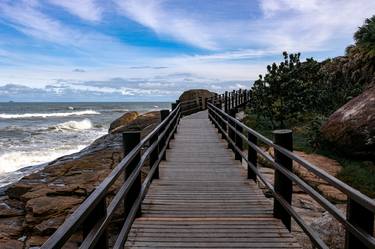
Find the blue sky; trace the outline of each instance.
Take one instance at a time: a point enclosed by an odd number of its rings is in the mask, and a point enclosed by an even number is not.
[[[250,86],[252,81],[265,70],[265,66],[274,61],[280,61],[282,51],[302,52],[303,57],[313,57],[319,60],[344,54],[345,47],[353,42],[352,35],[365,19],[375,13],[375,1],[370,0],[212,0],[27,0],[0,0],[0,101],[14,100],[19,101],[82,101],[173,100],[184,90],[192,88],[205,88],[219,92],[229,89]]]

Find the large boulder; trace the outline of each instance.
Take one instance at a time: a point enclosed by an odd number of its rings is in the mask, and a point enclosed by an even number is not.
[[[190,100],[194,100],[200,97],[205,98],[209,98],[214,96],[216,94],[213,92],[211,92],[205,89],[193,89],[183,92],[182,94],[179,98],[179,99],[181,102]]]
[[[120,129],[125,126],[127,125],[134,120],[139,116],[138,112],[134,111],[132,111],[126,113],[117,119],[113,121],[110,125],[109,129],[109,133],[113,133],[114,132],[118,129]]]
[[[375,87],[371,87],[360,95],[351,100],[331,115],[326,123],[322,126],[321,131],[323,138],[343,152],[353,156],[370,158],[371,159],[375,159]]]

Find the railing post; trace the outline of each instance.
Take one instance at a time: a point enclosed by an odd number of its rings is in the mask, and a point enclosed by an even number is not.
[[[354,200],[348,197],[347,208],[347,220],[356,227],[360,228],[370,236],[373,236],[374,232],[374,213],[367,209],[362,206]],[[347,230],[346,229],[345,249],[367,249],[368,247],[366,246],[358,239]]]
[[[218,133],[221,134],[222,134],[222,132],[220,128],[221,126],[222,128],[222,123],[220,118],[219,117],[220,114],[215,113],[214,116],[215,114],[215,119],[217,123],[217,126],[215,123],[215,127],[218,129]],[[220,102],[219,100],[215,103],[215,107],[219,108],[220,110]]]
[[[138,174],[126,197],[124,198],[125,212],[125,216],[128,215],[135,201],[140,193],[141,187],[141,174]],[[128,131],[123,133],[123,139],[124,155],[128,155],[140,142],[141,138],[141,131]],[[139,151],[130,163],[126,169],[125,174],[125,181],[129,176],[136,168],[140,160],[141,156]],[[141,214],[141,208],[139,208],[136,215],[138,218]]]
[[[171,105],[172,111],[176,109],[177,105],[177,103],[172,103]],[[174,131],[171,136],[171,139],[174,139]],[[172,126],[173,128],[174,124],[178,121],[177,120],[173,122]]]
[[[208,107],[208,117],[211,122],[212,122],[212,117],[211,116],[212,114],[211,107],[207,105]]]
[[[176,105],[178,106],[180,103],[180,100],[176,100]],[[179,125],[180,120],[178,117],[177,122]],[[179,109],[180,114],[182,110],[181,108],[182,108],[180,104],[180,111]],[[176,128],[175,133],[177,133],[177,129]]]
[[[228,113],[228,93],[229,92],[225,91],[224,100],[224,112],[227,113]]]
[[[103,198],[89,215],[83,224],[83,238],[86,238],[89,233],[96,223],[102,219],[107,215],[106,198]],[[107,228],[100,237],[95,245],[94,249],[107,249],[109,248],[108,243],[108,233]]]
[[[233,129],[229,126],[228,127],[228,134],[230,139],[234,142],[235,142],[235,133]],[[235,114],[236,114],[234,109],[230,109],[229,112],[229,116],[233,117],[234,118],[235,118]],[[234,146],[233,146],[231,142],[230,143],[228,139],[228,147],[230,150],[231,148],[234,153],[235,151]],[[230,119],[228,117],[228,123],[233,127],[235,127],[235,123]]]
[[[238,105],[239,95],[239,94],[237,90],[235,93],[235,107],[236,109]]]
[[[232,98],[231,109],[234,109],[235,107],[235,96],[236,94],[234,89],[232,92],[232,97],[231,95]]]
[[[248,161],[255,167],[257,167],[257,151],[249,145],[248,148]],[[257,177],[256,173],[249,167],[249,164],[247,169],[248,175],[248,179],[252,179],[252,180],[256,181]],[[248,133],[248,141],[253,143],[253,144],[257,146],[257,137],[252,134],[249,131]]]
[[[292,196],[292,181],[287,178],[287,177],[277,170],[275,170],[274,187],[275,192],[281,196],[285,201],[291,204]],[[274,143],[290,151],[294,150],[293,149],[293,136],[291,130],[273,130],[274,138]],[[288,213],[279,202],[274,198],[274,205],[273,214],[275,218],[279,218],[290,232],[291,228],[291,217]],[[275,149],[274,151],[275,161],[277,163],[289,171],[292,171],[293,161],[282,153]]]
[[[236,147],[240,150],[242,151],[243,149],[243,142],[242,138],[239,134],[235,133],[235,137]],[[235,151],[235,160],[239,160],[242,161],[242,158],[241,153],[236,150]],[[242,126],[241,126],[236,123],[235,125],[237,132],[243,134],[243,130]]]
[[[199,108],[200,110],[204,110],[203,101],[201,96],[199,97],[198,98]]]
[[[155,148],[151,153],[150,156],[149,161],[150,171],[154,163],[158,160],[159,154],[159,147],[157,144]],[[158,133],[155,133],[150,139],[150,146],[155,142],[158,140]],[[153,176],[152,179],[159,179],[159,166],[157,166]]]
[[[161,121],[164,121],[168,116],[170,112],[169,110],[161,110],[160,113]],[[167,134],[164,136],[163,136],[159,145],[159,152],[161,151],[166,142],[166,136],[167,136],[169,135]],[[162,156],[162,160],[166,160],[166,152],[165,150]],[[162,131],[166,128],[164,126],[163,129],[159,132],[164,132]],[[168,149],[168,146],[167,147]]]
[[[239,89],[238,94],[239,95],[238,100],[238,105],[241,105],[242,103],[242,89]]]
[[[227,126],[225,120],[225,116],[221,113],[220,112],[220,117],[223,131],[222,134],[221,138],[224,139],[226,138],[225,132],[227,132]]]

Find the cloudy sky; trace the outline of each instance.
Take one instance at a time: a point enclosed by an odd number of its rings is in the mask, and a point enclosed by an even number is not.
[[[369,17],[375,13],[375,0],[369,0],[174,0],[0,0],[0,101],[83,101],[174,100],[185,88],[205,88],[220,92],[229,89],[250,86],[252,81],[265,70],[266,64],[281,60],[281,51],[302,52],[303,57],[313,57],[319,60],[343,54],[346,46],[352,43],[353,32]]]

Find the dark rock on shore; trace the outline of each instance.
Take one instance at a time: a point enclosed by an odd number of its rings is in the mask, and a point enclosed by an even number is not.
[[[200,97],[205,98],[209,98],[215,96],[215,93],[204,89],[193,89],[183,92],[183,93],[179,98],[179,99],[181,102],[190,100],[194,100]]]
[[[136,119],[139,115],[138,112],[132,111],[133,112],[128,112],[123,115],[114,121],[110,124],[109,131],[107,132],[111,133],[115,132],[117,129],[121,129],[123,127],[127,125],[132,121]]]
[[[89,146],[79,152],[59,158],[51,162],[42,170],[27,176],[11,186],[5,191],[6,195],[1,197],[0,202],[0,248],[28,248],[34,246],[38,247],[62,224],[67,216],[72,213],[75,209],[113,169],[123,158],[122,131],[129,130],[140,130],[143,137],[160,122],[160,112],[151,112],[140,116],[136,113],[126,114],[111,125],[112,129],[110,133],[99,138]],[[110,192],[108,198],[113,196],[115,189],[124,181],[120,178]],[[71,242],[68,248],[77,248],[77,243]]]
[[[327,140],[328,142],[337,146],[339,150],[350,155],[364,158],[365,157],[375,160],[375,87],[373,87],[368,89],[360,95],[351,100],[331,115],[326,123],[322,126],[321,131],[323,138]]]

